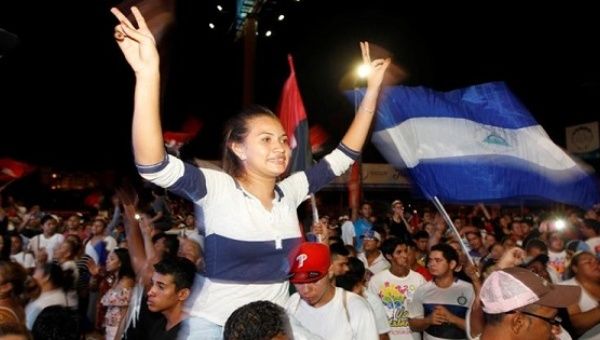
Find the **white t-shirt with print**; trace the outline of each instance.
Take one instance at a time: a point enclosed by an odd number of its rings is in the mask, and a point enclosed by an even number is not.
[[[377,330],[380,335],[388,333],[391,331],[385,309],[383,304],[379,297],[368,290],[364,290],[363,296],[369,304],[374,314],[376,325]]]
[[[438,287],[433,280],[419,287],[414,294],[412,300],[409,304],[409,318],[424,318],[431,314],[436,306],[440,305],[444,307],[450,312],[464,319],[475,297],[473,286],[469,283],[456,278],[450,287],[444,288]],[[466,339],[466,332],[454,325],[432,325],[423,332],[423,340],[452,339]]]
[[[427,282],[422,275],[414,271],[410,270],[406,277],[399,277],[392,274],[388,269],[373,276],[370,281],[368,287],[369,291],[378,296],[383,303],[391,330],[389,334],[391,340],[418,340],[422,338],[420,332],[411,332],[408,322],[409,313],[408,306],[417,288],[423,285]]]

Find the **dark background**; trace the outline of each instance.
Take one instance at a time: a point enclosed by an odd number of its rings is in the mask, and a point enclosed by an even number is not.
[[[505,81],[558,145],[565,146],[564,126],[598,120],[600,92],[599,42],[600,22],[595,11],[578,5],[542,6],[531,8],[506,2],[488,2],[484,5],[423,3],[419,6],[400,1],[268,0],[259,16],[255,78],[255,102],[275,109],[284,82],[289,73],[286,54],[293,53],[297,74],[310,125],[319,124],[331,135],[330,147],[336,144],[351,120],[354,109],[341,94],[341,80],[360,59],[358,41],[367,40],[387,49],[409,74],[404,84],[425,86],[444,91],[491,81]],[[20,43],[0,59],[0,157],[11,157],[37,165],[72,171],[113,171],[130,174],[134,172],[130,138],[134,78],[112,37],[115,21],[108,9],[119,1],[41,1],[2,1],[0,5],[0,27],[17,35]],[[168,55],[161,60],[165,68],[162,117],[165,130],[178,130],[189,115],[199,118],[205,124],[197,138],[183,148],[184,157],[219,158],[223,121],[241,109],[243,50],[242,40],[233,39],[234,1],[179,0],[175,8],[175,24],[163,43]],[[368,162],[384,161],[373,146],[367,145],[363,159]],[[278,14],[286,14],[284,22],[275,21]],[[274,31],[272,37],[263,36],[266,29]],[[216,4],[224,6],[224,13],[217,12]],[[216,30],[209,29],[208,22],[216,23]]]

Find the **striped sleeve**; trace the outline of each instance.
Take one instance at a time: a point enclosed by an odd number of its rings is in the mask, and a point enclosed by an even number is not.
[[[139,173],[145,179],[178,195],[189,199],[193,201],[197,201],[205,196],[207,192],[206,178],[200,169],[190,164],[186,163],[175,157],[167,154],[164,160],[156,164],[150,165],[136,165]]]

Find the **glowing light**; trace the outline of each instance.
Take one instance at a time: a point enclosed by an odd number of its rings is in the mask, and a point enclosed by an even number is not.
[[[285,18],[286,17],[282,14],[278,16],[278,21],[283,21]]]
[[[565,220],[561,219],[556,219],[554,223],[556,230],[564,230],[566,228],[566,224]]]
[[[361,64],[357,69],[357,74],[359,78],[365,78],[370,74],[371,70],[371,69],[370,65],[366,64]]]
[[[224,8],[220,5],[215,6],[217,7],[217,10],[221,12],[223,9]]]
[[[140,220],[141,216],[140,214],[136,213],[134,216],[135,220]]]
[[[273,33],[269,30],[265,32],[265,36],[268,37],[270,37],[272,34]]]
[[[59,176],[55,173],[53,173],[52,176],[52,178],[56,178]]]
[[[209,23],[209,27],[210,29],[214,29],[215,27],[216,26],[212,23]]]

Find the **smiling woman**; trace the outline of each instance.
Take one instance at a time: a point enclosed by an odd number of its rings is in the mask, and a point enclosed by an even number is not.
[[[159,96],[160,90],[159,59],[154,38],[137,8],[131,8],[138,25],[137,29],[118,9],[111,10],[120,23],[115,27],[115,39],[136,75],[132,136],[135,161],[142,177],[192,201],[202,213],[200,222],[205,228],[205,278],[195,290],[189,302],[190,320],[190,339],[220,339],[224,322],[235,309],[252,301],[265,300],[284,305],[288,298],[288,255],[302,240],[296,209],[309,193],[313,193],[347,170],[357,157],[363,146],[371,124],[384,74],[390,63],[389,59],[370,60],[369,43],[361,43],[363,62],[371,66],[367,91],[353,122],[338,147],[313,167],[305,171],[295,173],[280,181],[280,177],[286,172],[290,156],[288,137],[279,120],[266,108],[254,107],[231,119],[225,130],[223,161],[225,172],[189,165],[165,152],[159,113]]]

